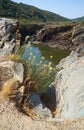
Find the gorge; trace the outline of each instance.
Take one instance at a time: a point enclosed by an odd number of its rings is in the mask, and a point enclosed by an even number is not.
[[[68,127],[72,129],[74,128],[73,125],[76,125],[74,121],[74,119],[76,123],[80,121],[80,125],[75,126],[80,128],[80,129],[84,127],[83,123],[84,109],[83,99],[84,95],[83,86],[84,88],[84,83],[83,79],[84,75],[84,54],[83,37],[84,39],[83,25],[81,28],[80,26],[74,27],[73,35],[72,35],[74,43],[81,41],[81,46],[76,50],[72,52],[69,56],[61,60],[54,71],[57,71],[57,73],[53,83],[50,84],[45,94],[38,91],[35,87],[35,82],[28,78],[24,79],[26,74],[25,72],[24,63],[19,61],[18,62],[18,58],[14,59],[14,58],[16,47],[20,42],[20,35],[18,36],[19,31],[17,33],[18,25],[17,27],[18,23],[17,20],[13,19],[5,19],[1,18],[0,23],[0,119],[4,119],[0,121],[0,125],[2,129],[7,129],[12,128],[11,123],[13,126],[13,122],[18,121],[19,123],[19,128],[23,129],[22,128],[23,123],[22,123],[25,119],[30,121],[34,123],[34,121],[30,119],[30,117],[34,119],[35,120],[35,124],[33,124],[35,127],[37,120],[44,120],[43,123],[43,128],[46,128],[45,121],[47,120],[51,121],[48,123],[47,121],[48,129],[50,124],[51,123],[51,127],[57,129],[57,127],[50,122],[53,121],[56,123],[58,127],[62,128],[67,129],[67,122],[66,125],[62,124],[63,123],[58,124],[55,122],[63,122],[68,119],[73,121]],[[27,115],[31,116],[29,117],[24,115],[26,114],[20,114],[20,112],[16,109],[23,109]],[[40,121],[36,127],[38,128],[42,122]],[[21,118],[21,125],[20,127],[20,123],[17,118]],[[15,122],[14,126],[17,130],[18,128]],[[36,46],[35,44],[35,47],[32,47],[34,51]],[[11,118],[11,122],[9,125],[8,121],[10,121]],[[25,129],[26,129],[27,125],[24,125]],[[49,52],[53,49],[48,49]],[[39,44],[39,47],[41,50],[42,46],[41,48]],[[26,124],[29,121],[25,121]],[[50,53],[49,57],[52,56]],[[17,107],[14,106],[15,103]],[[17,114],[18,112],[18,116],[16,116]],[[59,53],[62,52],[61,50]],[[42,56],[46,57],[45,55]],[[53,56],[55,59],[54,55]],[[14,115],[13,117],[11,116]]]

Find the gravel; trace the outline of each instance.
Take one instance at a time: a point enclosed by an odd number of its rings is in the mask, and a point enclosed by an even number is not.
[[[0,100],[0,130],[84,130],[84,117],[83,119],[79,119],[74,121],[73,122],[68,120],[64,122],[49,121],[45,121],[41,120],[42,121],[37,120],[33,120],[29,117],[23,113],[18,110],[15,106],[14,102],[12,102],[8,100]]]

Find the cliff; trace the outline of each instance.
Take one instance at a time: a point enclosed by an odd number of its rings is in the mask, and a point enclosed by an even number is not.
[[[84,25],[68,24],[70,25],[45,25],[36,35],[34,40],[35,40],[40,43],[44,45],[48,45],[55,48],[68,49],[72,50],[77,49],[77,48],[79,45],[84,43],[84,30],[83,32],[84,28]]]

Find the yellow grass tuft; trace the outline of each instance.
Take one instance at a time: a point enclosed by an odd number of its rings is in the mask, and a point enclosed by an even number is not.
[[[35,119],[39,120],[40,118],[38,114],[36,114],[34,110],[29,108],[28,106],[24,105],[23,104],[23,108],[22,108],[26,115],[30,116],[32,119]]]
[[[15,88],[12,88],[15,86],[13,86],[16,81],[16,79],[12,78],[8,80],[7,80],[2,87],[2,91],[0,93],[0,97],[1,99],[8,98],[10,98],[8,96],[13,92],[11,91]]]

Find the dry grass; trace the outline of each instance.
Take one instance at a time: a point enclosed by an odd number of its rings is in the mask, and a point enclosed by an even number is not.
[[[0,98],[2,99],[9,98],[9,94],[10,96],[14,88],[14,86],[13,86],[16,81],[16,79],[12,78],[8,80],[7,80],[2,87],[2,91],[0,93]]]
[[[36,114],[34,110],[29,108],[27,104],[27,107],[26,104],[22,106],[22,109],[26,115],[30,116],[33,120],[40,120],[40,118],[38,114]]]

